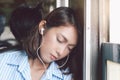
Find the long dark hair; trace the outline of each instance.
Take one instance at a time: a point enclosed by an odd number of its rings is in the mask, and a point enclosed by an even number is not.
[[[15,37],[18,41],[19,43],[20,41],[20,45],[22,43],[21,40],[26,39],[26,38],[29,34],[29,31],[37,25],[42,19],[42,12],[39,10],[41,10],[40,5],[40,3],[38,6],[34,8],[30,8],[27,6],[20,6],[15,9],[12,13],[9,21],[10,27],[10,29]]]
[[[83,53],[80,53],[80,47],[82,50],[81,45],[82,45],[80,41],[81,36],[81,32],[80,29],[81,29],[78,23],[77,24],[77,20],[74,12],[71,8],[67,7],[60,7],[55,9],[47,15],[44,19],[45,21],[46,19],[46,27],[48,30],[53,27],[58,27],[64,25],[62,26],[67,25],[69,24],[74,26],[77,31],[78,35],[78,39],[77,42],[78,40],[76,47],[70,52],[68,61],[66,65],[59,69],[62,69],[60,70],[64,69],[69,68],[69,70],[68,74],[71,73],[73,73],[73,77],[76,77],[77,72],[76,68],[79,69],[75,66],[77,66],[76,60],[76,56],[80,55],[81,54]],[[41,42],[41,38],[42,36],[40,35],[38,26],[36,26],[31,32],[27,39],[26,40],[25,44],[25,48],[28,53],[28,55],[29,57],[34,59],[37,58],[36,51],[38,47],[39,47]],[[66,58],[66,57],[62,59],[55,62],[59,65],[61,65],[65,62]]]

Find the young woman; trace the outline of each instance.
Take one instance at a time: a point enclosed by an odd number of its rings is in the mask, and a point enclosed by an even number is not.
[[[45,19],[41,20],[39,24],[32,29],[26,39],[26,40],[23,41],[23,50],[15,51],[10,51],[3,53],[5,54],[0,54],[0,79],[3,80],[3,79],[6,80],[70,80],[75,79],[76,75],[76,62],[74,62],[76,57],[76,55],[80,54],[79,49],[80,51],[80,41],[81,35],[79,29],[80,31],[80,26],[78,26],[75,15],[74,11],[70,8],[66,7],[61,7],[54,9],[52,12],[47,15]]]

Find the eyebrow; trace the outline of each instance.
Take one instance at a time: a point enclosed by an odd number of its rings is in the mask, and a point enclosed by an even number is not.
[[[68,40],[64,35],[60,34],[64,39],[67,43]],[[77,46],[74,44],[69,44],[69,46]]]

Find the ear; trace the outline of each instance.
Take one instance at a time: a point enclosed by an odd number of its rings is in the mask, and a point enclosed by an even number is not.
[[[41,20],[39,24],[39,31],[41,28],[45,28],[46,20]]]
[[[41,34],[42,36],[43,34],[44,29],[45,31],[45,26],[46,22],[47,21],[43,20],[39,23],[39,31]]]

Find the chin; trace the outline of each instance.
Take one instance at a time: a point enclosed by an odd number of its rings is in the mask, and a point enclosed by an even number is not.
[[[45,60],[43,61],[47,64],[49,64],[54,61],[46,60]]]

